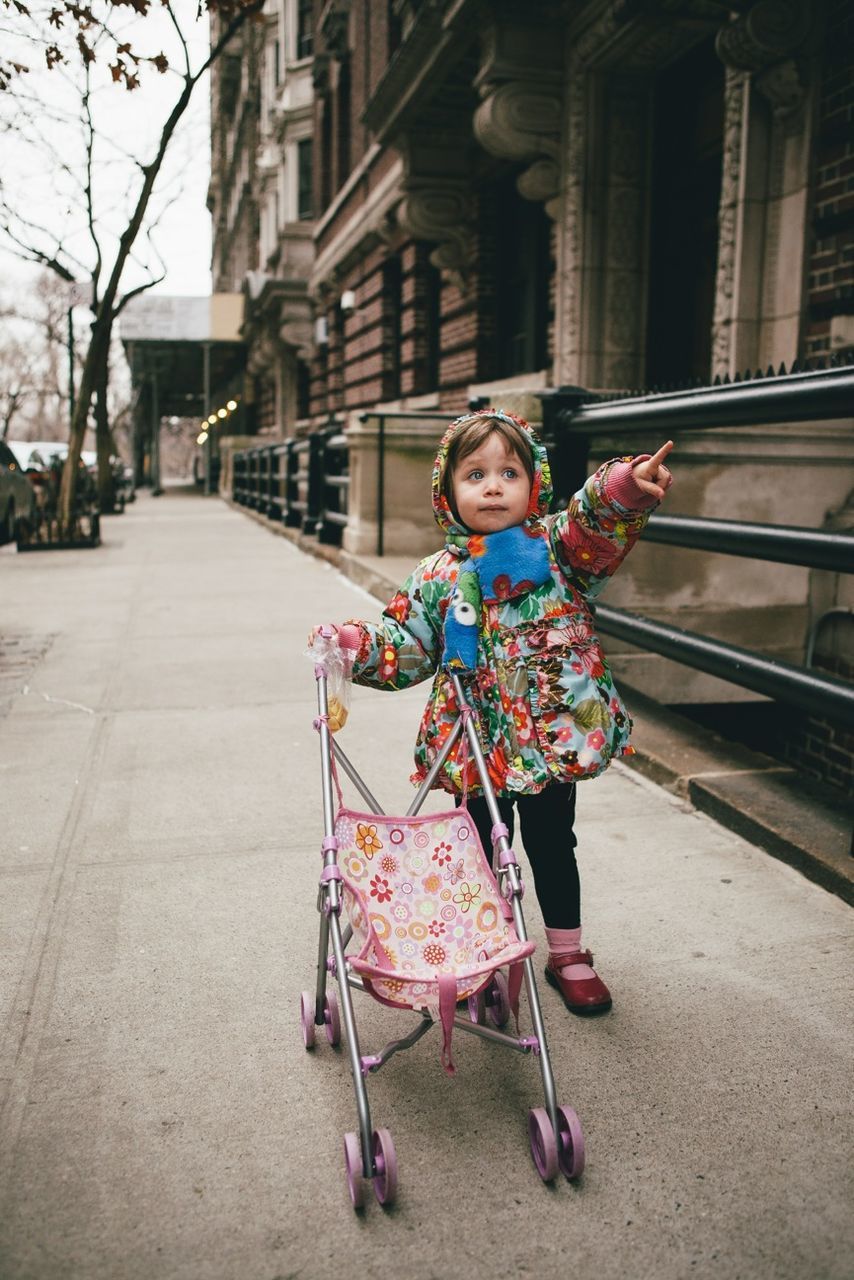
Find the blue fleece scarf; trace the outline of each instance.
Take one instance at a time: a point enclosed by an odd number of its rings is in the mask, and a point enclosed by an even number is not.
[[[459,568],[456,585],[447,609],[444,624],[442,666],[458,671],[473,671],[476,667],[478,641],[483,603],[513,598],[544,584],[550,578],[550,560],[546,538],[540,529],[517,525],[491,534],[466,536],[449,535],[446,546],[456,554],[467,553]]]

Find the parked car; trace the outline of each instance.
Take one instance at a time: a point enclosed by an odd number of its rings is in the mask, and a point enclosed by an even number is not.
[[[38,443],[11,440],[7,440],[6,443],[16,459],[23,472],[43,470],[47,466],[48,456],[42,450],[42,446]]]
[[[35,487],[28,479],[15,453],[6,442],[0,440],[0,543],[7,543],[15,540],[24,527],[34,527],[37,522],[37,503]]]
[[[35,490],[37,506],[40,513],[48,505],[49,493],[50,446],[39,443],[16,441],[6,441],[22,471]]]
[[[111,461],[114,484],[117,502],[121,505],[135,501],[135,488],[133,468],[117,456],[112,456]]]

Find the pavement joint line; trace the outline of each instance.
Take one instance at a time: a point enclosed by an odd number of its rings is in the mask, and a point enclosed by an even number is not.
[[[17,1148],[43,1036],[51,1014],[59,961],[65,944],[65,931],[79,868],[78,841],[82,818],[91,801],[92,780],[99,774],[114,718],[110,712],[94,715],[92,732],[75,784],[32,929],[29,945],[7,1020],[7,1047],[0,1065],[0,1078],[9,1082],[0,1102],[0,1206],[7,1202],[14,1164],[13,1155]],[[120,657],[107,682],[103,700],[108,704],[122,674],[132,628],[138,608],[139,592],[131,592],[121,640],[116,647]],[[138,574],[145,571],[145,561],[136,569]]]
[[[34,924],[29,948],[8,1019],[8,1066],[2,1067],[2,1075],[10,1074],[9,1088],[0,1109],[0,1154],[5,1152],[6,1158],[0,1161],[6,1173],[0,1173],[0,1201],[4,1200],[12,1170],[12,1154],[17,1144],[44,1029],[50,1016],[58,962],[64,943],[64,928],[76,879],[74,847],[88,793],[89,782],[102,760],[107,722],[99,718],[96,722],[81,771],[76,783]]]

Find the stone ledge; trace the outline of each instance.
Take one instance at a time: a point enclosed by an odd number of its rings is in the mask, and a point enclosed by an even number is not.
[[[854,859],[852,855],[852,819],[843,796],[767,756],[728,741],[620,683],[635,723],[636,754],[625,762],[654,781],[683,796],[699,809],[854,906]]]

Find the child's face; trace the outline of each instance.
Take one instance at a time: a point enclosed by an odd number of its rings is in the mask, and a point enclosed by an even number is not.
[[[461,522],[475,533],[486,534],[500,531],[523,523],[528,513],[531,485],[522,462],[516,453],[509,449],[501,435],[493,431],[476,450],[459,461],[453,472],[452,481],[454,504]]]

